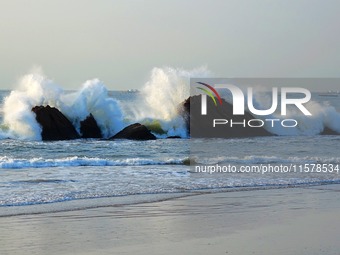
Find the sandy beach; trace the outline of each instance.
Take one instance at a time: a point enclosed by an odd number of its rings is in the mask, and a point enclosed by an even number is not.
[[[340,214],[340,185],[325,185],[305,188],[292,188],[199,194],[158,202],[118,206],[63,212],[4,217],[0,217],[0,255],[11,254],[263,254],[339,254],[340,246],[338,240],[340,225],[338,218]]]

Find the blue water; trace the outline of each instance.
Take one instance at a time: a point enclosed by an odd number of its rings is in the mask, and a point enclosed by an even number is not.
[[[186,192],[210,189],[217,190],[244,187],[277,187],[297,185],[308,185],[330,183],[340,183],[340,173],[292,173],[286,174],[230,173],[211,174],[207,173],[196,173],[187,164],[192,148],[200,148],[206,157],[195,159],[200,163],[228,163],[236,165],[265,164],[292,164],[319,163],[340,164],[340,136],[317,136],[281,136],[260,138],[232,139],[227,140],[221,139],[210,140],[218,153],[212,149],[206,149],[207,142],[203,139],[160,139],[153,141],[136,141],[122,140],[118,141],[92,140],[82,140],[47,142],[16,139],[0,139],[0,207],[19,206],[42,204],[92,198],[126,196],[140,194],[156,194]],[[135,100],[136,94],[117,92],[110,92],[110,96],[124,103]],[[329,100],[339,109],[339,98],[325,99],[318,97],[318,101]],[[0,101],[10,92],[2,92]]]

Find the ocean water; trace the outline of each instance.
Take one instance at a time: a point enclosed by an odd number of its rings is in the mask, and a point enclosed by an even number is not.
[[[42,75],[37,74],[25,76],[17,90],[0,92],[1,111],[0,118],[0,212],[5,208],[22,208],[50,204],[56,204],[60,208],[69,201],[90,201],[94,207],[101,198],[127,198],[140,195],[157,195],[164,194],[168,196],[208,190],[212,191],[257,188],[272,188],[333,183],[340,183],[340,174],[335,171],[324,173],[237,173],[223,173],[213,174],[196,172],[188,164],[192,147],[201,148],[207,157],[195,159],[198,163],[244,165],[279,164],[329,164],[340,165],[340,136],[322,136],[309,132],[296,135],[282,134],[278,136],[237,139],[189,139],[184,127],[185,125],[176,112],[176,106],[188,96],[188,77],[199,74],[204,76],[207,71],[201,70],[188,73],[180,70],[166,69],[155,69],[149,81],[139,93],[131,93],[124,91],[108,91],[99,80],[86,81],[79,91],[65,91]],[[32,106],[41,104],[54,106],[63,111],[75,126],[91,112],[96,119],[104,135],[108,137],[128,124],[136,122],[148,123],[155,121],[164,132],[156,134],[159,139],[152,141],[109,140],[83,139],[68,141],[42,142],[40,134],[41,130],[30,110]],[[319,119],[308,122],[312,129],[326,124],[339,129],[340,97],[323,97],[313,93],[313,99],[322,109]],[[170,135],[178,135],[182,139],[163,139]],[[216,149],[206,149],[208,143]],[[216,158],[216,150],[220,151]],[[170,94],[171,89],[176,91]]]

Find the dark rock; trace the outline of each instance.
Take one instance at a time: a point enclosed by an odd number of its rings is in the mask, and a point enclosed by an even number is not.
[[[91,113],[86,119],[80,122],[80,127],[81,137],[84,138],[102,138],[101,130],[99,128],[96,121]]]
[[[70,121],[57,109],[48,105],[46,106],[35,106],[32,110],[36,115],[36,120],[42,126],[42,131],[41,135],[43,140],[67,140],[81,138],[77,132]]]
[[[167,139],[181,139],[181,137],[179,136],[168,136]]]
[[[228,138],[254,137],[259,136],[272,136],[272,134],[262,127],[249,127],[248,125],[242,126],[244,125],[237,124],[231,127],[230,123],[231,118],[235,124],[237,122],[241,123],[245,121],[246,123],[252,119],[258,119],[247,112],[243,115],[233,115],[233,105],[222,99],[222,105],[218,104],[216,106],[210,97],[207,97],[207,115],[201,115],[201,96],[192,96],[185,100],[182,104],[179,111],[186,123],[190,137],[205,137]],[[228,124],[224,125],[217,125],[213,127],[213,119],[224,119],[228,120]],[[259,123],[253,123],[254,126]]]
[[[184,102],[179,105],[178,110],[178,114],[184,119],[186,127],[188,134],[190,134],[190,100],[191,96],[184,101]]]
[[[136,123],[126,127],[115,135],[108,139],[122,139],[141,140],[155,140],[156,138],[145,126],[140,124],[141,123]]]
[[[334,131],[331,129],[327,127],[323,128],[325,129],[319,134],[322,135],[339,135],[339,133],[338,133],[335,131]]]

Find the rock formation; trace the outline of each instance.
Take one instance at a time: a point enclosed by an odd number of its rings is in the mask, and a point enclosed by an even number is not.
[[[233,106],[229,103],[222,99],[222,105],[219,104],[215,105],[212,99],[208,97],[207,100],[207,115],[201,115],[201,96],[192,96],[184,101],[179,109],[179,112],[183,117],[191,137],[205,137],[236,138],[246,137],[267,136],[271,136],[272,134],[262,127],[251,127],[247,124],[249,120],[258,119],[247,112],[243,115],[233,115]],[[224,125],[217,125],[213,127],[213,119],[223,119],[228,121],[228,123]],[[253,120],[252,125],[258,125],[260,124]],[[237,123],[244,123],[246,125],[240,124]],[[231,126],[231,122],[235,123]]]
[[[80,122],[80,129],[81,137],[84,138],[102,138],[101,130],[99,128],[96,121],[91,113],[86,119]]]
[[[42,134],[41,132],[42,140],[46,141],[51,140],[67,140],[81,138],[77,132],[71,122],[57,109],[48,105],[46,106],[35,106],[32,110],[36,115],[37,122],[41,125],[42,129]]]
[[[115,135],[108,139],[111,139],[109,140],[117,139],[121,139],[140,140],[155,140],[156,138],[145,126],[140,124],[141,123],[136,123],[126,127]]]

